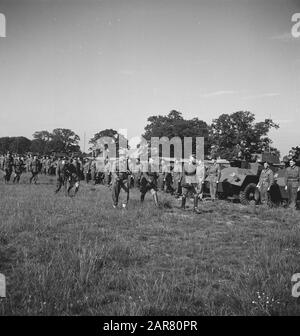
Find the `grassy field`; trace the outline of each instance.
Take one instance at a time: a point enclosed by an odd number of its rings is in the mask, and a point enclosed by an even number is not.
[[[65,197],[63,193],[54,196],[55,179],[41,177],[39,185],[27,185],[25,175],[20,185],[0,185],[0,270],[7,278],[7,297],[0,300],[0,315],[7,315],[300,315],[300,299],[293,298],[291,277],[295,273],[300,273],[300,212],[282,209],[269,209],[257,206],[246,207],[223,201],[199,203],[204,214],[197,215],[188,210],[184,211],[178,210],[179,202],[167,195],[159,195],[163,209],[154,208],[151,196],[147,195],[145,203],[141,206],[139,202],[139,193],[132,191],[128,210],[112,208],[110,191],[104,186],[88,186],[83,183],[76,198]]]

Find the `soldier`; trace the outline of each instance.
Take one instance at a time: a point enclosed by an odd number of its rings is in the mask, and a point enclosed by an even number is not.
[[[174,166],[172,173],[173,187],[175,193],[175,197],[178,198],[181,194],[181,184],[180,184],[182,173],[182,163],[177,159],[175,159]]]
[[[265,162],[264,164],[264,168],[261,172],[261,173],[257,187],[259,189],[261,198],[261,202],[262,204],[266,204],[268,200],[268,193],[270,190],[270,189],[274,182],[274,176],[273,172],[270,168],[270,166],[268,162]]]
[[[188,162],[183,165],[183,169],[181,181],[182,191],[182,195],[181,208],[184,209],[186,208],[186,199],[188,194],[191,193],[193,196],[194,200],[193,211],[196,213],[201,213],[198,208],[198,200],[200,193],[197,176],[197,162],[195,156],[196,155],[191,155]]]
[[[290,167],[286,168],[285,177],[285,189],[288,193],[288,201],[289,207],[296,208],[297,202],[297,194],[300,190],[300,169],[297,165],[296,167],[296,163],[295,159],[291,159],[289,163]]]
[[[126,208],[129,200],[130,178],[131,173],[128,166],[128,161],[126,157],[122,156],[113,163],[112,168],[112,191],[113,207],[117,209],[119,197],[121,189],[125,190],[126,196],[126,200],[122,205],[123,208]]]
[[[30,171],[32,175],[30,178],[30,184],[31,184],[33,180],[35,185],[36,184],[38,179],[38,174],[40,170],[40,163],[36,155],[35,157],[34,155],[33,159],[30,164]]]
[[[217,189],[220,177],[221,174],[219,165],[214,157],[212,160],[212,164],[208,169],[207,173],[209,181],[210,193],[210,195],[213,202],[214,200],[215,202]]]
[[[19,183],[21,175],[23,171],[24,162],[23,161],[19,156],[17,156],[14,161],[14,166],[13,164],[14,170],[14,176],[13,183],[17,182],[18,183]]]
[[[140,190],[141,194],[140,198],[141,202],[144,202],[145,196],[148,191],[152,194],[154,201],[156,207],[160,207],[159,206],[157,191],[158,187],[157,183],[158,177],[158,167],[154,164],[154,160],[150,157],[147,171],[143,171],[141,176],[140,185]]]
[[[9,152],[4,159],[3,164],[3,169],[5,173],[4,178],[5,183],[8,183],[10,180],[13,169],[13,158],[11,154]]]

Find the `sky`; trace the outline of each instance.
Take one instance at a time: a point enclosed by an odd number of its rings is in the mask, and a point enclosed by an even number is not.
[[[141,135],[147,122],[147,118],[152,115],[165,115],[173,109],[180,111],[188,119],[196,117],[209,123],[222,114],[245,110],[253,112],[258,122],[270,117],[280,125],[280,129],[271,131],[270,136],[283,155],[293,146],[299,145],[300,105],[300,38],[293,37],[291,31],[294,24],[291,20],[294,13],[300,13],[300,0],[50,0],[0,0],[0,12],[6,17],[6,37],[0,37],[0,136],[25,136],[31,139],[34,131],[45,130],[51,131],[55,128],[70,128],[80,136],[82,149],[88,149],[88,141],[97,132],[106,128],[127,129],[129,138]]]

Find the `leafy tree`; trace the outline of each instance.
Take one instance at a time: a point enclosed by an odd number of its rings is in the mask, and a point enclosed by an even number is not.
[[[12,137],[10,143],[9,147],[9,151],[12,152],[20,154],[23,154],[29,151],[30,150],[31,142],[28,138],[20,136],[21,137]]]
[[[145,127],[145,132],[143,136],[149,143],[152,137],[167,137],[169,140],[174,137],[178,137],[183,140],[185,136],[186,137],[191,137],[194,139],[197,137],[204,137],[205,139],[206,151],[208,147],[208,125],[203,121],[195,118],[188,120],[184,119],[181,112],[174,110],[172,110],[168,115],[164,116],[159,115],[157,116],[152,116],[147,119],[148,123]],[[195,151],[196,142],[193,140],[193,151]],[[173,152],[171,149],[171,156],[173,156]]]
[[[42,155],[46,154],[50,154],[52,152],[63,152],[68,153],[75,152],[79,152],[80,150],[79,142],[80,138],[76,133],[69,129],[57,128],[52,131],[52,133],[44,130],[42,131],[38,131],[33,134],[33,139],[30,150],[33,152],[38,153]]]
[[[107,129],[100,131],[93,136],[94,137],[90,139],[89,144],[91,144],[90,150],[92,150],[96,149],[100,153],[108,149],[108,144],[106,140],[105,142],[105,137],[108,137],[112,139],[112,140],[116,145],[117,154],[120,148],[120,146],[124,144],[126,149],[127,147],[128,149],[128,141],[123,135],[118,133],[116,130],[112,129]],[[104,139],[101,142],[100,139]]]
[[[218,118],[213,120],[210,129],[210,143],[213,149],[214,154],[227,159],[232,159],[235,157],[244,157],[252,153],[260,153],[264,151],[279,151],[275,148],[271,147],[272,140],[267,135],[272,128],[278,129],[280,127],[270,119],[266,119],[262,122],[255,123],[255,117],[253,113],[246,111],[241,111],[230,114],[223,114]]]
[[[0,153],[4,154],[5,153],[9,151],[14,153],[23,154],[29,151],[31,145],[31,141],[25,137],[19,136],[21,137],[6,137],[0,138]]]

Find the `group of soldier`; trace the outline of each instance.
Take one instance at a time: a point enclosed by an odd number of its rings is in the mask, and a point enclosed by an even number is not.
[[[287,192],[288,205],[292,208],[297,208],[297,203],[298,193],[300,190],[300,168],[296,164],[296,160],[295,155],[291,150],[288,156],[284,157],[284,161],[286,165],[285,173],[284,178],[285,191]],[[275,181],[273,172],[268,162],[265,162],[263,170],[261,172],[258,185],[257,186],[260,192],[260,198],[262,204],[266,204],[270,198],[269,193]]]
[[[32,155],[22,156],[9,153],[0,157],[0,167],[4,172],[4,182],[8,183],[11,179],[13,183],[19,183],[22,173],[26,172],[30,173],[29,183],[37,183],[38,174],[56,175],[57,179],[56,194],[63,188],[67,195],[71,195],[71,191],[75,186],[74,195],[78,192],[81,180],[85,180],[86,183],[103,184],[111,187],[113,207],[117,209],[121,190],[125,191],[125,199],[121,206],[126,208],[130,197],[130,189],[137,188],[140,192],[140,201],[143,202],[147,193],[150,192],[157,207],[159,206],[158,191],[162,191],[173,195],[177,198],[181,197],[181,208],[185,210],[188,196],[193,197],[193,211],[199,213],[198,203],[203,197],[204,180],[208,180],[211,200],[215,201],[221,173],[220,166],[214,157],[208,167],[204,167],[204,162],[191,155],[186,163],[176,158],[172,164],[163,160],[156,162],[151,158],[146,162],[141,163],[140,159],[131,159],[125,156],[113,160],[105,159],[102,169],[98,169],[95,158],[63,157],[51,158],[47,156],[40,157]],[[289,165],[285,173],[285,189],[288,194],[289,205],[296,208],[297,194],[300,189],[300,169],[296,164],[296,159],[292,156],[288,159]],[[265,162],[257,185],[262,203],[267,203],[270,189],[274,183],[274,174],[268,162]]]
[[[121,189],[125,192],[126,196],[124,201],[122,207],[126,208],[129,200],[130,189],[135,188],[139,189],[140,193],[140,201],[143,202],[147,193],[150,192],[157,207],[159,206],[158,195],[158,191],[161,191],[172,194],[176,197],[182,197],[181,206],[185,210],[188,195],[192,196],[194,200],[193,210],[198,212],[198,200],[202,199],[204,179],[208,176],[210,183],[210,191],[212,200],[216,199],[217,184],[220,177],[220,169],[215,160],[208,170],[204,168],[204,163],[196,160],[195,156],[191,155],[188,161],[184,164],[178,159],[171,165],[163,160],[157,163],[151,157],[148,162],[142,164],[139,158],[135,159],[130,159],[124,156],[112,161],[107,158],[104,163],[103,169],[99,170],[96,165],[96,160],[87,158],[83,159],[76,157],[69,158],[68,156],[56,158],[44,157],[40,157],[32,155],[22,156],[15,154],[8,153],[0,158],[0,167],[4,172],[4,182],[8,184],[12,177],[12,183],[19,183],[23,172],[30,173],[29,183],[37,183],[38,178],[38,174],[52,175],[56,175],[57,179],[56,194],[60,191],[62,187],[67,195],[71,195],[71,191],[75,186],[74,195],[78,192],[81,179],[88,183],[97,183],[106,185],[110,187],[112,192],[113,207],[117,208]]]

